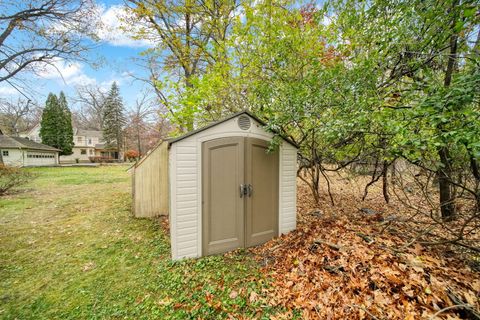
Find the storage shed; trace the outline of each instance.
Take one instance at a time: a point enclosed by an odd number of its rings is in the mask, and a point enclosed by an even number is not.
[[[176,259],[220,253],[239,248],[254,246],[265,242],[274,237],[292,230],[296,228],[296,173],[297,145],[288,139],[283,139],[277,151],[267,152],[273,135],[265,130],[263,122],[246,110],[215,123],[160,144],[133,168],[133,184],[134,212],[136,216],[147,216],[167,214],[166,209],[159,206],[145,213],[144,209],[151,203],[160,199],[168,200],[168,210],[170,227],[172,258]]]

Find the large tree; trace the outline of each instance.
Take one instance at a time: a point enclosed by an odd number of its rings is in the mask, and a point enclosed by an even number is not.
[[[186,104],[181,102],[181,96],[196,86],[195,79],[205,73],[208,67],[218,62],[227,60],[227,49],[223,46],[231,27],[231,23],[235,17],[235,11],[238,5],[236,0],[220,1],[199,1],[189,0],[177,1],[163,0],[159,1],[147,0],[128,0],[128,10],[135,16],[134,20],[129,22],[135,25],[138,31],[135,37],[141,39],[149,39],[156,46],[144,52],[145,64],[151,74],[148,81],[154,88],[159,100],[169,111],[169,115],[176,124],[183,130],[193,130],[196,114],[202,111],[194,104]]]
[[[144,91],[135,102],[135,104],[132,109],[128,113],[128,122],[126,128],[127,145],[133,146],[138,152],[140,156],[147,152],[146,148],[150,147],[151,142],[147,141],[156,130],[154,128],[158,115],[155,111],[153,100],[148,91]],[[159,138],[159,133],[157,130],[157,141]]]
[[[76,88],[77,93],[74,100],[78,106],[77,112],[74,115],[77,124],[84,128],[98,130],[102,130],[103,117],[104,113],[103,109],[104,107],[108,92],[99,86],[93,85],[87,85],[85,86],[80,86]]]
[[[324,11],[313,5],[299,7],[295,1],[246,1],[242,3],[244,17],[235,22],[230,40],[224,41],[232,64],[216,64],[203,75],[195,77],[195,87],[182,95],[182,103],[206,110],[212,105],[228,105],[235,101],[240,107],[249,108],[266,117],[270,128],[289,136],[301,144],[302,167],[310,168],[312,192],[318,192],[319,174],[342,167],[357,159],[375,164],[376,169],[372,177],[372,183],[383,177],[384,183],[390,165],[396,158],[403,158],[437,175],[440,215],[447,220],[455,214],[455,188],[480,200],[478,166],[480,147],[478,142],[479,118],[479,18],[475,1],[446,0],[441,2],[417,0],[401,1],[327,1]],[[463,182],[467,171],[474,182],[468,185]],[[334,168],[324,164],[339,164]]]
[[[478,1],[447,0],[443,1],[384,1],[378,0],[371,3],[356,1],[330,1],[330,7],[333,18],[333,26],[342,40],[342,47],[350,50],[349,61],[352,70],[364,70],[364,83],[373,83],[375,91],[364,96],[371,101],[359,106],[369,112],[372,125],[376,126],[369,136],[378,141],[381,136],[388,140],[385,146],[377,145],[393,156],[403,158],[422,167],[426,170],[436,173],[438,180],[439,205],[442,217],[447,220],[455,216],[455,189],[465,185],[459,178],[459,173],[472,163],[472,174],[476,171],[478,159],[478,116],[479,82],[479,57],[477,49],[479,38]],[[468,187],[464,192],[476,193]]]
[[[61,133],[60,128],[58,124],[63,122],[61,115],[59,111],[58,99],[56,95],[49,92],[42,115],[40,126],[40,136],[44,144],[48,145],[53,147],[60,148],[60,137]]]
[[[43,111],[40,126],[40,136],[42,140],[42,143],[62,150],[60,154],[63,155],[68,155],[72,154],[73,140],[73,133],[71,121],[71,116],[63,91],[60,95],[60,100],[55,94],[50,93],[47,98],[45,107]]]
[[[22,98],[0,99],[0,124],[5,130],[5,134],[16,136],[30,128],[34,122],[38,121],[37,116],[38,107],[35,102]]]
[[[24,1],[0,1],[0,83],[5,81],[11,84],[20,81],[25,81],[27,72],[41,73],[47,66],[52,65],[60,60],[81,59],[86,57],[82,54],[91,47],[85,39],[85,35],[92,39],[96,38],[93,34],[97,23],[94,4],[92,0],[28,0]],[[84,18],[88,16],[88,21]]]
[[[62,155],[69,155],[73,153],[73,148],[74,144],[73,137],[72,116],[65,96],[62,90],[59,95],[58,102],[59,108],[61,112],[62,118],[62,123],[58,124],[62,126],[61,132],[62,131],[61,139],[62,151]]]
[[[119,155],[120,155],[123,149],[123,133],[126,122],[124,111],[124,107],[117,83],[113,82],[103,107],[103,124],[102,129],[103,133],[103,137],[107,145],[111,147],[115,147]]]

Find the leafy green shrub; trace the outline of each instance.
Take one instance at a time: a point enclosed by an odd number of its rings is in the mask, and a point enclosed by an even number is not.
[[[18,187],[27,183],[34,179],[35,176],[31,173],[25,170],[19,168],[9,167],[0,164],[0,196],[4,195],[10,189]]]

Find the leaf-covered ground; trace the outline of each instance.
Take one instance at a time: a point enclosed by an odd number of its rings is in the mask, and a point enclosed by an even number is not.
[[[380,233],[381,219],[393,214],[401,215],[401,208],[396,202],[385,206],[380,193],[372,191],[365,202],[361,202],[362,183],[339,179],[333,187],[337,204],[332,207],[324,191],[322,204],[316,209],[306,187],[299,184],[298,230],[256,248],[199,259],[171,262],[167,223],[135,219],[130,216],[130,181],[125,167],[101,167],[97,168],[54,168],[32,169],[39,177],[19,192],[0,199],[0,319],[109,319],[376,319],[429,319],[441,311],[437,316],[444,319],[474,318],[479,307],[480,277],[455,255],[414,244],[400,251],[393,251],[406,244],[397,231]],[[360,212],[362,206],[374,210],[375,214]]]
[[[244,252],[179,262],[171,262],[168,236],[156,221],[133,219],[130,214],[130,182],[126,167],[78,168],[39,168],[30,170],[38,174],[38,178],[19,192],[0,199],[0,319],[198,319],[224,319],[231,315],[236,318],[268,318],[282,309],[263,304],[262,291],[268,284],[267,279],[259,271],[258,264]]]
[[[274,306],[283,306],[289,309],[301,310],[303,319],[476,319],[480,316],[480,275],[457,256],[450,254],[444,250],[436,250],[412,243],[409,247],[395,232],[382,232],[383,220],[394,214],[401,215],[402,206],[394,201],[389,206],[384,203],[380,192],[374,188],[365,202],[361,202],[362,187],[347,180],[338,179],[333,189],[337,205],[331,206],[325,191],[322,203],[316,208],[305,185],[299,184],[298,215],[298,228],[293,232],[252,250],[264,266],[263,271],[274,279],[273,287],[269,291],[269,303]],[[362,211],[362,206],[370,209]]]

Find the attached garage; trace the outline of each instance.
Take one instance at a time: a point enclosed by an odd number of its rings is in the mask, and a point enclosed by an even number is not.
[[[25,166],[49,166],[56,165],[57,163],[56,158],[56,154],[53,152],[31,150],[27,151],[26,152]]]
[[[221,253],[235,249],[254,246],[263,243],[280,234],[288,232],[296,228],[296,169],[297,147],[293,142],[283,138],[275,152],[269,149],[273,135],[265,130],[263,122],[248,112],[245,111],[175,139],[164,142],[147,156],[153,158],[164,150],[169,150],[164,153],[168,160],[156,160],[169,164],[157,167],[145,160],[133,169],[134,181],[134,208],[141,208],[140,202],[150,201],[154,198],[167,198],[169,205],[167,210],[157,210],[158,214],[169,214],[172,251],[172,258],[176,259]],[[141,170],[149,172],[148,178],[163,184],[163,188],[155,184],[139,193],[139,186],[145,178],[140,178],[144,173],[140,174]],[[145,163],[155,169],[147,171],[142,167]],[[159,190],[168,190],[169,195],[162,194]],[[135,211],[136,216],[145,216],[141,212]]]
[[[58,165],[59,154],[60,150],[46,145],[35,142],[25,138],[5,136],[6,135],[0,135],[0,150],[3,162],[6,166],[14,166],[18,167],[29,166],[53,166]]]

